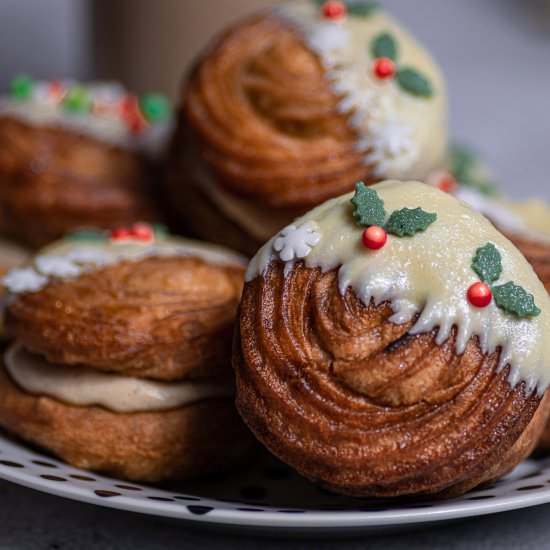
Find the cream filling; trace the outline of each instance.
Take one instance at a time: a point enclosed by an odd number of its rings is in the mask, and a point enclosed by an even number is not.
[[[274,233],[287,225],[295,217],[288,213],[271,208],[259,206],[253,202],[235,196],[225,191],[216,184],[213,178],[204,167],[197,167],[195,173],[196,183],[214,204],[228,219],[234,222],[255,239],[261,242],[266,242]]]
[[[4,359],[8,373],[21,389],[31,394],[46,396],[73,405],[86,407],[93,406],[100,406],[117,413],[126,413],[169,410],[186,406],[207,399],[230,397],[234,394],[233,384],[228,381],[200,381],[196,380],[165,383],[150,380],[105,373],[86,367],[73,367],[51,364],[41,357],[28,352],[20,344],[15,343],[5,352]]]
[[[159,157],[163,152],[168,142],[173,126],[173,121],[152,124],[141,133],[137,135],[132,134],[114,107],[114,103],[121,100],[128,94],[120,84],[105,82],[97,82],[86,85],[92,98],[99,98],[112,107],[104,113],[71,113],[66,111],[61,104],[47,100],[44,89],[48,83],[36,82],[33,96],[27,100],[18,101],[7,97],[0,97],[0,116],[9,116],[35,126],[47,126],[64,128],[70,131],[88,136],[109,144],[132,150],[136,150],[152,157]]]
[[[340,111],[350,115],[350,124],[359,133],[358,150],[365,153],[365,163],[374,164],[377,176],[387,178],[407,178],[423,180],[435,169],[444,164],[447,142],[447,106],[445,85],[442,75],[431,57],[403,27],[381,9],[367,17],[348,16],[343,21],[333,22],[322,18],[317,2],[309,1],[287,2],[275,9],[280,17],[298,30],[307,46],[318,55],[326,70],[333,91],[343,98],[339,106]],[[380,80],[372,75],[373,58],[370,44],[383,32],[390,32],[398,43],[398,66],[414,68],[428,78],[434,90],[433,96],[428,98],[417,97],[402,90],[395,79]]]
[[[56,242],[42,250],[27,266],[11,270],[2,280],[3,285],[13,294],[38,291],[47,285],[52,278],[73,279],[85,272],[125,260],[137,261],[149,257],[168,257],[172,256],[195,257],[212,264],[246,266],[246,259],[224,247],[183,238],[170,236],[156,239],[151,243],[97,241],[73,241],[69,238]]]
[[[407,238],[389,236],[387,244],[377,252],[366,249],[361,242],[362,228],[357,225],[352,214],[351,193],[329,201],[312,210],[265,244],[251,261],[246,276],[247,282],[263,274],[273,260],[285,262],[285,272],[289,273],[295,261],[302,258],[308,268],[338,269],[339,290],[343,295],[350,286],[364,303],[390,301],[394,312],[390,322],[403,324],[420,315],[411,329],[412,334],[428,332],[438,327],[437,343],[442,344],[450,335],[453,327],[457,328],[456,351],[462,354],[470,337],[477,336],[483,352],[489,354],[501,348],[499,369],[510,364],[510,385],[525,381],[528,391],[536,388],[541,392],[550,384],[550,302],[546,290],[522,254],[485,218],[466,204],[443,192],[418,182],[387,181],[373,186],[383,201],[388,214],[394,210],[421,207],[426,211],[437,213],[437,220],[426,231]],[[501,253],[503,270],[497,285],[512,281],[532,294],[541,313],[535,318],[518,318],[499,309],[494,302],[484,308],[476,308],[470,305],[466,297],[467,289],[479,279],[471,266],[476,250],[489,242],[493,243]]]

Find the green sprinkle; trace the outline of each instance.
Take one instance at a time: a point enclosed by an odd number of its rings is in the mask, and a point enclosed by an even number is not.
[[[23,74],[15,77],[10,83],[10,92],[11,96],[15,99],[24,101],[29,99],[32,95],[34,88],[34,80],[28,75]]]
[[[169,231],[167,227],[165,225],[161,224],[152,224],[152,226],[154,233],[156,239],[158,240],[167,238],[169,235]]]
[[[401,88],[408,93],[420,97],[428,98],[433,96],[434,92],[431,84],[429,80],[417,70],[410,68],[403,68],[398,70],[396,77],[398,83]]]
[[[494,244],[489,243],[482,247],[478,248],[472,264],[473,271],[480,277],[481,281],[489,285],[498,280],[502,272],[502,262],[500,253]]]
[[[450,149],[451,172],[460,184],[475,189],[481,193],[490,196],[498,196],[497,186],[491,181],[491,177],[486,167],[482,162],[478,154],[468,147],[461,145],[453,144]]]
[[[364,17],[368,17],[380,10],[381,8],[380,4],[373,2],[369,2],[357,0],[349,0],[345,2],[349,14],[353,16]]]
[[[357,220],[357,224],[363,226],[382,226],[384,222],[386,214],[384,207],[384,203],[379,197],[376,191],[368,187],[362,182],[358,182],[355,187],[355,194],[351,201],[355,208],[353,215]]]
[[[511,281],[503,285],[493,287],[492,291],[496,305],[501,309],[507,312],[522,318],[538,316],[541,311],[535,304],[533,295],[528,293],[520,286],[516,285]]]
[[[414,209],[405,208],[393,212],[388,221],[385,228],[388,233],[396,235],[399,237],[414,236],[416,233],[425,231],[429,225],[435,222],[437,218],[437,214],[433,213],[428,213],[419,207]]]
[[[154,123],[163,122],[169,119],[172,113],[172,108],[170,102],[164,95],[156,93],[148,93],[141,96],[139,102],[140,109],[147,120]]]
[[[103,231],[91,229],[79,229],[81,230],[76,230],[70,233],[65,237],[67,241],[76,242],[90,242],[92,243],[107,242],[108,239]]]
[[[376,58],[384,57],[389,58],[396,62],[398,54],[398,46],[396,41],[392,35],[388,32],[383,32],[376,37],[373,41],[371,47],[371,52],[373,57]]]
[[[73,113],[82,113],[90,111],[91,107],[91,100],[87,89],[81,86],[73,86],[67,93],[63,101],[63,106],[66,111]]]

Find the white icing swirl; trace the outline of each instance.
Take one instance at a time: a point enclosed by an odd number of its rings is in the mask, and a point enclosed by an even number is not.
[[[121,243],[106,241],[73,241],[69,238],[55,243],[43,249],[37,257],[32,260],[31,265],[11,270],[2,280],[2,284],[13,294],[37,291],[46,286],[52,278],[69,279],[78,277],[81,273],[126,260],[138,261],[148,257],[186,256],[199,258],[212,264],[246,266],[246,259],[224,247],[172,236],[157,238],[152,243],[126,242]]]
[[[325,69],[333,91],[342,98],[338,110],[350,114],[350,124],[359,134],[357,149],[365,154],[365,163],[374,165],[376,176],[388,178],[408,178],[425,179],[434,168],[442,165],[446,154],[447,132],[447,113],[445,83],[436,65],[427,52],[395,21],[382,10],[365,17],[348,16],[342,21],[329,21],[323,18],[319,7],[313,1],[296,1],[281,5],[276,10],[277,15],[298,30],[307,46],[318,55]],[[398,44],[398,67],[411,67],[420,72],[428,78],[434,89],[434,96],[427,98],[414,96],[402,90],[395,79],[381,80],[373,76],[371,46],[373,40],[385,31],[391,33]]]
[[[47,396],[65,403],[78,406],[100,406],[118,413],[127,413],[151,411],[162,411],[186,406],[207,399],[230,397],[235,393],[231,381],[197,380],[176,381],[168,383],[104,373],[85,367],[64,366],[50,364],[44,359],[25,350],[21,345],[16,343],[12,345],[4,355],[5,365],[11,377],[18,386],[28,393]]]
[[[387,244],[378,251],[366,250],[361,241],[362,228],[355,224],[350,194],[328,201],[294,222],[297,229],[307,223],[315,222],[322,237],[303,261],[308,268],[320,267],[323,272],[338,268],[339,289],[342,295],[350,286],[364,303],[389,301],[394,311],[391,322],[401,324],[419,316],[410,333],[428,332],[438,327],[437,343],[443,343],[450,335],[453,327],[457,328],[456,350],[462,354],[469,339],[477,335],[483,353],[491,353],[501,347],[500,368],[510,364],[510,384],[525,381],[528,391],[536,388],[541,392],[550,384],[550,304],[548,294],[524,257],[489,221],[464,203],[443,192],[418,182],[387,181],[373,186],[385,204],[387,213],[404,208],[423,208],[426,212],[437,212],[437,220],[425,232],[402,238],[389,236]],[[534,295],[535,302],[542,311],[538,317],[522,319],[501,310],[492,302],[487,308],[476,308],[469,304],[466,296],[468,287],[479,280],[471,265],[477,249],[492,242],[501,254],[503,268],[499,283],[512,281]],[[273,260],[281,261],[274,245],[277,235],[264,245],[251,261],[246,276],[247,282],[264,273]],[[285,273],[289,272],[295,259],[285,264]]]
[[[72,113],[67,111],[58,101],[52,101],[47,94],[48,82],[36,82],[31,98],[24,100],[13,99],[7,96],[0,97],[0,116],[10,116],[35,126],[45,126],[60,127],[73,132],[82,134],[116,146],[139,151],[151,157],[157,157],[162,154],[170,136],[173,126],[172,120],[152,124],[137,135],[130,132],[127,125],[121,117],[117,105],[128,93],[121,84],[110,82],[91,82],[85,86],[92,100],[99,101],[105,105],[105,110],[101,112]],[[67,89],[74,85],[74,81],[66,81],[61,84]]]

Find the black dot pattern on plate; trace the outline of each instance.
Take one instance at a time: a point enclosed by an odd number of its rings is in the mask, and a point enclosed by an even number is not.
[[[187,508],[192,514],[199,515],[204,515],[214,510],[214,507],[195,505],[188,505]]]
[[[248,508],[240,507],[236,509],[243,512],[262,512],[266,511],[264,509],[256,508]]]
[[[107,498],[112,497],[121,496],[121,493],[116,492],[107,490],[98,490],[94,491],[96,495],[103,498]]]
[[[47,462],[39,460],[33,460],[32,463],[36,465],[48,468],[54,469],[58,468],[58,466],[54,464]]]
[[[77,474],[70,474],[69,478],[70,477],[76,480],[84,481],[89,482],[95,482],[96,480],[97,479],[88,476]]]
[[[468,496],[467,500],[474,501],[486,500],[496,498],[496,495],[489,494],[487,495],[480,495],[469,497]]]
[[[51,481],[60,482],[66,482],[67,480],[68,479],[58,476],[46,474],[42,474],[40,477],[47,480]]]
[[[2,465],[15,468],[24,468],[24,466],[23,465],[16,462],[4,460],[0,460],[0,465]]]
[[[183,496],[179,495],[174,497],[176,500],[194,502],[199,501],[202,499],[200,497],[188,496]]]
[[[155,496],[148,496],[147,498],[150,500],[162,502],[174,502],[174,498]]]
[[[544,488],[544,485],[530,485],[528,486],[523,486],[516,489],[518,491],[526,491],[535,490],[537,489]]]

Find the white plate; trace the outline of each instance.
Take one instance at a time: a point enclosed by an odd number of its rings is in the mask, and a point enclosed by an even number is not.
[[[511,474],[491,487],[469,493],[459,498],[445,501],[419,501],[411,502],[349,498],[331,494],[308,482],[271,457],[265,456],[243,471],[216,480],[168,485],[162,488],[130,483],[76,469],[0,435],[0,478],[44,492],[97,505],[192,522],[198,525],[216,526],[234,530],[257,530],[263,534],[307,534],[376,532],[418,527],[435,522],[447,521],[511,510],[550,502],[550,458],[526,460]]]

